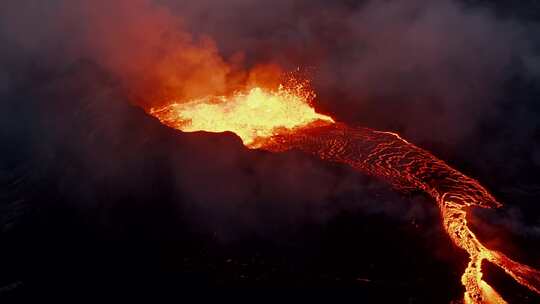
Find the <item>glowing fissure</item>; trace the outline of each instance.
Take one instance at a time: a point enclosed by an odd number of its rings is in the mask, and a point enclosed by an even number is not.
[[[467,211],[469,207],[497,208],[501,206],[486,189],[475,180],[466,176],[424,150],[404,140],[396,133],[349,127],[341,123],[335,123],[330,117],[316,113],[310,105],[312,95],[304,85],[291,88],[280,87],[273,91],[255,87],[244,93],[237,93],[229,97],[207,98],[185,103],[174,103],[159,109],[151,109],[150,113],[167,125],[185,131],[233,132],[240,136],[246,146],[276,152],[298,149],[328,161],[343,163],[355,169],[385,180],[398,189],[419,189],[432,196],[440,208],[444,228],[454,243],[468,253],[470,260],[461,279],[465,290],[464,303],[506,303],[498,293],[482,279],[481,262],[486,260],[501,268],[520,284],[540,294],[540,271],[514,261],[503,254],[485,247],[467,225]]]

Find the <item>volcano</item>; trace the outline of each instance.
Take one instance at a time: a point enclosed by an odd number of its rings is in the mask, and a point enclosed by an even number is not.
[[[227,299],[254,301],[294,299],[299,290],[298,301],[322,300],[337,302],[342,295],[362,303],[540,303],[540,211],[537,202],[540,197],[540,87],[537,1],[380,0],[229,0],[99,0],[7,1],[0,11],[0,253],[0,303],[58,301],[78,302],[81,297],[130,300],[173,298],[178,301]]]

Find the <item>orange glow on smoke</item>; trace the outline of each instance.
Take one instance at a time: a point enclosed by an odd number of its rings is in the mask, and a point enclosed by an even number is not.
[[[493,304],[506,303],[503,299],[482,277],[482,261],[486,260],[501,268],[520,284],[540,294],[540,271],[514,261],[503,254],[485,247],[470,229],[467,222],[467,211],[469,207],[496,208],[501,206],[479,182],[462,174],[428,152],[411,144],[395,133],[377,131],[364,128],[352,128],[334,121],[331,117],[316,113],[311,103],[315,95],[310,89],[308,82],[292,79],[289,84],[271,88],[276,85],[275,70],[263,68],[252,74],[245,89],[226,96],[208,97],[187,101],[175,101],[163,107],[150,109],[150,113],[158,118],[162,123],[183,131],[233,132],[239,136],[247,147],[279,152],[296,148],[328,161],[344,163],[355,169],[385,180],[398,189],[420,189],[430,195],[439,206],[444,227],[453,242],[468,253],[470,259],[461,280],[465,289],[464,302],[468,304],[489,303]],[[433,179],[434,176],[445,177]]]

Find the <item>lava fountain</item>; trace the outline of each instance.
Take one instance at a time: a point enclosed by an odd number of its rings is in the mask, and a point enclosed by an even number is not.
[[[187,102],[169,104],[165,107],[157,109],[151,109],[150,113],[159,118],[161,122],[174,128],[189,132],[194,131],[223,132],[230,131],[238,135],[246,146],[250,148],[263,148],[267,140],[273,136],[308,125],[316,121],[322,121],[330,123],[335,122],[331,117],[316,113],[314,109],[308,102],[316,96],[309,88],[309,82],[290,79],[287,87],[280,85],[274,90],[257,87],[253,87],[244,92],[237,92],[228,97],[224,96],[207,97]]]
[[[208,97],[186,102],[174,102],[163,107],[150,109],[150,113],[167,125],[183,131],[235,132],[247,147],[277,152],[296,149],[312,154],[324,160],[346,164],[357,170],[387,181],[396,189],[419,189],[431,196],[439,206],[444,227],[453,242],[468,253],[470,259],[461,280],[465,290],[464,303],[506,303],[499,293],[482,279],[482,262],[486,260],[501,268],[520,284],[540,295],[540,272],[526,265],[520,264],[500,252],[490,249],[483,245],[467,225],[467,212],[469,207],[497,208],[502,205],[477,181],[454,169],[428,152],[408,142],[395,133],[378,131],[359,127],[352,127],[336,122],[330,117],[316,112],[310,103],[315,96],[307,81],[289,81],[288,85],[281,85],[276,89],[253,87],[229,96]]]

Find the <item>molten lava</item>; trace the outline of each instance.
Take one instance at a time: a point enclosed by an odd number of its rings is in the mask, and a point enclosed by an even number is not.
[[[295,86],[291,87],[280,86],[276,91],[256,87],[227,97],[211,97],[183,103],[174,103],[159,109],[151,109],[150,113],[167,125],[185,131],[206,131],[215,132],[232,131],[242,138],[245,145],[251,148],[259,148],[275,152],[298,149],[328,161],[344,163],[355,169],[385,180],[398,189],[419,189],[430,195],[438,203],[445,229],[454,243],[469,254],[470,260],[461,280],[465,288],[464,303],[506,303],[498,293],[482,279],[481,262],[486,260],[501,268],[520,284],[540,294],[540,271],[514,261],[502,253],[490,249],[482,244],[467,225],[467,212],[469,207],[497,208],[501,206],[490,193],[475,180],[466,176],[424,150],[408,142],[395,133],[377,131],[365,128],[355,128],[334,122],[332,118],[315,112],[309,103],[314,96],[304,82]]]
[[[204,98],[185,103],[174,103],[159,109],[151,109],[150,113],[156,116],[165,124],[184,131],[200,131],[219,132],[232,131],[240,137],[245,145],[251,148],[260,148],[265,140],[286,130],[291,130],[311,123],[318,120],[329,122],[333,122],[332,118],[315,112],[309,103],[314,97],[313,93],[306,89],[307,83],[303,82],[297,82],[291,87],[286,88],[281,84],[276,91],[259,87],[250,88],[248,92],[237,92],[228,97],[222,96]]]

